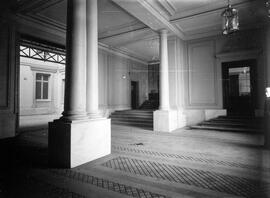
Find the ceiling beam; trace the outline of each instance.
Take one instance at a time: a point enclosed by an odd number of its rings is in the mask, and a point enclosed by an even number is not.
[[[167,29],[182,39],[184,39],[185,36],[183,32],[169,21],[162,13],[160,10],[153,6],[149,1],[143,0],[135,0],[131,1],[123,0],[111,0],[117,4],[129,13],[138,19],[149,27],[154,31],[158,31],[162,29]]]
[[[39,11],[47,8],[54,5],[55,4],[59,3],[64,0],[34,0],[36,1],[30,0],[20,0],[22,1],[18,1],[17,5],[15,7],[16,12],[22,13],[37,12]]]
[[[175,15],[171,17],[170,22],[175,23],[177,23],[187,19],[191,19],[195,17],[198,17],[211,14],[211,13],[215,13],[217,12],[221,14],[227,5],[226,3],[224,6],[224,2],[219,2],[217,3],[212,5],[208,5],[206,9],[206,7],[201,7],[197,9],[194,10],[181,12],[175,13]],[[238,9],[244,7],[246,7],[252,3],[256,3],[256,0],[238,0],[237,2],[232,4],[232,6]]]

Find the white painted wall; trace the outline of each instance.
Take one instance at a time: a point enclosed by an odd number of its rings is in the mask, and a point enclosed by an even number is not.
[[[108,112],[117,110],[127,109],[131,109],[131,81],[138,81],[139,85],[139,106],[148,98],[148,69],[147,65],[141,63],[120,55],[114,54],[104,50],[99,50],[99,107],[102,112],[108,116]],[[63,110],[63,104],[61,100],[62,96],[62,81],[64,78],[64,66],[60,64],[52,63],[21,57],[20,64],[20,115],[47,114],[60,114]],[[35,100],[35,74],[38,72],[50,74],[50,92],[51,94],[50,101],[45,101],[41,102]]]
[[[63,110],[63,105],[61,100],[62,96],[62,81],[65,77],[64,76],[64,65],[55,63],[47,62],[42,61],[23,57],[20,57],[20,115],[24,115],[47,114],[60,114]],[[49,101],[39,101],[35,99],[35,77],[36,73],[41,73],[50,74],[49,83]]]
[[[130,59],[126,57],[114,54],[104,50],[99,50],[99,101],[100,109],[104,111],[107,109],[111,112],[111,111],[127,109],[131,109],[131,81],[138,81],[139,85],[139,106],[147,99],[148,91],[148,69],[147,65]]]
[[[257,59],[257,90],[258,88],[256,109],[261,112],[264,107],[264,83],[265,57],[264,53],[252,53],[246,53],[252,51],[263,52],[262,46],[264,41],[263,30],[256,30],[243,31],[231,36],[218,36],[187,41],[183,41],[175,37],[171,37],[168,42],[169,58],[169,64],[170,102],[171,108],[183,113],[186,117],[187,125],[191,125],[213,117],[226,114],[227,113],[223,109],[221,61],[228,59],[219,60],[218,55],[222,54],[228,57],[232,57],[229,60]]]

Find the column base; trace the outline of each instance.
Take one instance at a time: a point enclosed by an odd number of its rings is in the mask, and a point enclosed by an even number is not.
[[[186,126],[187,126],[187,117],[184,113],[183,110],[178,110],[177,112],[178,118],[177,116],[177,121],[178,123],[177,128],[182,128]]]
[[[174,130],[178,128],[177,111],[175,110],[158,110],[154,112],[154,131],[161,132],[171,132]]]
[[[97,113],[87,113],[88,118],[91,119],[98,119],[102,118],[102,114],[99,112],[95,112]]]
[[[84,120],[80,121],[65,122],[61,120],[56,120],[49,123],[49,136],[48,140],[49,146],[49,165],[56,168],[72,168],[80,165],[94,160],[107,155],[111,153],[111,126],[110,119],[103,118],[99,119]]]
[[[265,113],[264,122],[264,145],[265,149],[270,149],[270,122],[269,124],[270,118],[270,113],[268,112]]]

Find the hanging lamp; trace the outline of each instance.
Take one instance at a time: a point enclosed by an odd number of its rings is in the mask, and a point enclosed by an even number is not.
[[[222,33],[225,35],[227,35],[239,30],[239,23],[238,10],[232,7],[231,3],[230,5],[230,0],[228,0],[228,4],[227,8],[223,11],[221,15],[222,17]]]
[[[270,17],[270,0],[267,0],[265,4],[266,5],[268,17]]]

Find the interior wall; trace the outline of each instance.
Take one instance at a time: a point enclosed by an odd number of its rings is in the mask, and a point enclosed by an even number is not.
[[[142,63],[142,61],[136,61],[137,59],[133,57],[131,58],[126,54],[122,54],[111,50],[105,47],[101,44],[99,48],[99,107],[101,111],[108,115],[108,112],[125,109],[131,109],[131,81],[137,81],[139,84],[139,106],[147,99],[148,91],[148,69],[146,64]],[[43,27],[36,24],[34,25],[26,20],[22,19],[17,20],[18,26],[18,32],[35,37],[37,35],[44,40],[47,40],[58,44],[65,45],[65,31],[58,29],[52,29],[52,27]]]
[[[264,102],[264,91],[266,78],[265,77],[265,66],[266,68],[265,57],[266,55],[264,45],[265,42],[264,29],[253,29],[255,30],[242,31],[237,34],[233,36],[225,37],[218,37],[216,40],[216,54],[225,57],[225,58],[216,57],[216,61],[220,64],[220,62],[229,60],[230,61],[234,61],[250,59],[255,59],[257,63],[256,74],[256,100],[255,105],[256,111],[261,112],[257,116],[263,116]]]
[[[149,88],[148,87],[148,69],[147,65],[145,65],[138,63],[134,61],[128,61],[129,66],[130,70],[129,72],[130,74],[130,81],[135,81],[138,82],[139,86],[139,95],[138,102],[139,106],[142,105],[143,102],[148,99]],[[131,86],[131,82],[129,83]],[[131,104],[131,99],[130,102]],[[130,91],[131,93],[131,90]]]
[[[46,62],[29,58],[20,57],[20,115],[24,115],[47,114],[58,114],[62,113],[63,109],[63,105],[61,100],[63,96],[62,95],[62,85],[64,77],[64,70],[65,66],[61,64]],[[35,79],[36,73],[44,73],[50,75],[49,80],[49,98],[47,101],[35,100]]]
[[[184,111],[187,119],[187,125],[195,124],[203,120],[226,114],[223,108],[222,77],[220,59],[219,55],[222,54],[226,56],[236,56],[242,52],[241,59],[250,59],[250,54],[246,52],[255,51],[260,52],[254,57],[257,61],[257,100],[256,109],[263,110],[264,98],[264,71],[265,65],[262,45],[264,41],[263,30],[259,29],[254,29],[256,30],[241,31],[233,35],[225,36],[217,36],[187,41],[183,41],[180,39],[175,37],[171,37],[168,42],[169,58],[169,66],[170,102],[171,108],[180,111]]]
[[[137,81],[139,85],[139,106],[147,99],[148,91],[148,70],[147,65],[138,62],[122,56],[114,54],[104,50],[99,50],[99,101],[100,109],[106,113],[107,109],[110,111],[129,109],[131,108],[131,81]]]
[[[16,117],[17,113],[17,109],[15,107],[15,103],[17,102],[15,98],[16,96],[15,91],[16,79],[16,60],[15,55],[16,53],[15,30],[9,22],[8,24],[8,20],[0,20],[0,67],[0,119],[0,138],[12,137],[15,136],[16,127],[17,121]]]
[[[159,93],[159,84],[158,86],[159,78],[159,64],[149,64],[148,67],[148,81],[149,93]]]

